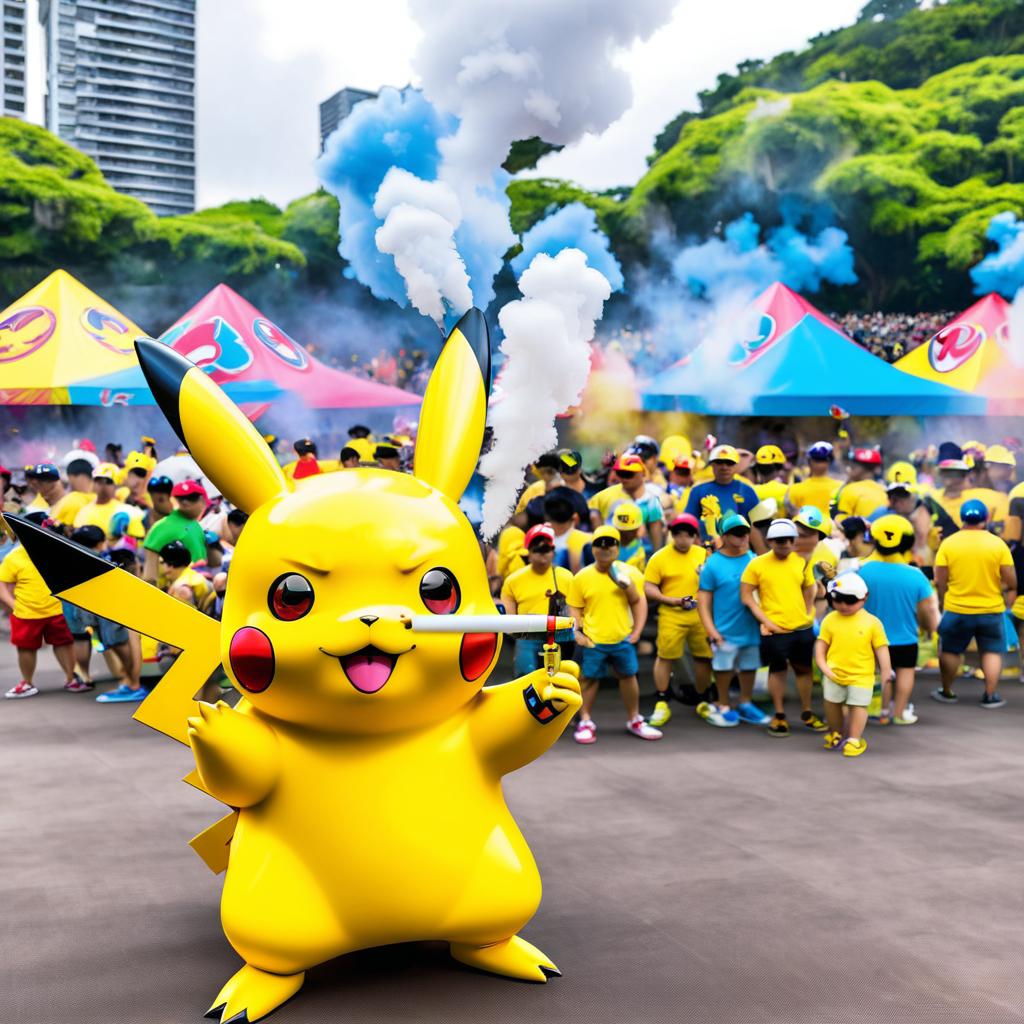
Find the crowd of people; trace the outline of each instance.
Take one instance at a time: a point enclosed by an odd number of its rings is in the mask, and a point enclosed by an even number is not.
[[[584,702],[572,732],[578,744],[596,743],[595,702],[601,680],[617,680],[630,734],[657,741],[681,701],[713,727],[758,726],[770,737],[787,738],[794,728],[824,734],[824,745],[852,757],[864,753],[866,720],[909,727],[919,719],[912,700],[916,671],[932,660],[941,672],[934,700],[954,703],[965,652],[976,649],[984,684],[981,707],[999,708],[1004,655],[1024,634],[1024,597],[1017,596],[1024,486],[1015,482],[1019,441],[943,443],[886,464],[878,447],[840,448],[821,440],[801,452],[792,443],[764,444],[753,452],[712,439],[698,452],[679,434],[661,441],[641,435],[587,473],[580,452],[562,448],[538,458],[505,530],[481,549],[494,598],[507,614],[571,614],[575,627],[555,636],[564,655],[579,663]],[[50,529],[208,614],[219,618],[228,584],[231,556],[248,518],[217,495],[186,454],[159,463],[151,437],[121,459],[119,446],[108,444],[103,462],[87,440],[55,461],[0,472],[6,509]],[[0,606],[6,609],[21,677],[7,698],[34,697],[38,650],[50,644],[71,694],[93,690],[92,657],[100,652],[116,684],[95,698],[102,703],[141,702],[148,691],[143,677],[165,672],[179,652],[53,596],[13,535],[0,544]],[[396,472],[408,471],[415,442],[408,434],[375,438],[366,426],[353,426],[337,460],[324,458],[311,438],[297,440],[284,470],[293,480],[369,465]],[[519,639],[514,653],[517,677],[541,668],[542,640]],[[638,653],[652,652],[653,710],[642,715]],[[788,719],[784,697],[791,672],[800,706],[799,720]],[[758,705],[759,676],[765,685],[768,711]]]
[[[877,312],[832,314],[832,318],[848,335],[875,355],[891,363],[896,361],[932,337],[956,316],[954,312],[886,313]]]

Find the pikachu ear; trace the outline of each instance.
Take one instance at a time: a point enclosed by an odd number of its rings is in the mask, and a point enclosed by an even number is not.
[[[138,358],[150,389],[167,420],[206,474],[231,503],[250,513],[270,499],[285,494],[291,487],[272,452],[256,429],[240,410],[204,372],[168,346],[150,339],[139,339],[135,343]]]
[[[469,482],[477,464],[484,435],[491,376],[489,335],[483,313],[472,307],[451,331],[431,375],[424,398],[419,421],[414,462],[414,475],[445,493],[452,501],[458,501]]]

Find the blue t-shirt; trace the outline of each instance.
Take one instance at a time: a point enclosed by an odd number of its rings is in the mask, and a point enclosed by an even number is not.
[[[690,491],[685,511],[700,520],[703,539],[708,539],[703,520],[702,505],[706,503],[719,519],[731,512],[737,512],[748,519],[752,509],[760,502],[752,486],[735,479],[730,485],[721,485],[713,481],[709,481],[695,485]]]
[[[914,644],[918,642],[917,604],[933,595],[931,584],[919,568],[903,563],[893,563],[876,560],[867,560],[857,571],[867,584],[869,592],[865,605],[867,611],[881,620],[890,644],[895,645]]]
[[[712,617],[715,627],[725,640],[738,646],[750,646],[760,644],[759,624],[740,599],[740,584],[742,573],[755,556],[749,551],[740,556],[730,557],[719,551],[712,554],[703,565],[699,579],[699,589],[712,593]]]

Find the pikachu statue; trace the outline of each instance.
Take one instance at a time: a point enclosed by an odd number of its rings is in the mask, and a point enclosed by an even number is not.
[[[12,516],[10,522],[56,595],[184,649],[176,664],[140,706],[135,718],[191,746],[196,769],[185,779],[231,808],[231,812],[191,842],[215,872],[226,868],[221,904],[223,932],[245,963],[217,994],[208,1015],[225,1022],[258,1021],[297,993],[309,968],[352,950],[419,940],[447,940],[454,959],[487,972],[541,982],[558,970],[547,956],[518,935],[540,905],[541,881],[533,857],[503,798],[500,778],[538,758],[554,743],[581,702],[577,667],[569,662],[500,685],[485,686],[501,647],[498,633],[430,632],[408,627],[419,617],[496,614],[477,538],[457,503],[475,468],[483,438],[490,376],[489,341],[482,313],[471,309],[447,337],[424,398],[412,475],[374,468],[349,469],[289,481],[257,430],[203,371],[160,343],[139,340],[138,357],[163,413],[204,471],[230,501],[251,514],[232,559],[221,624],[76,546]],[[193,696],[220,662],[241,698],[235,706],[197,702]]]

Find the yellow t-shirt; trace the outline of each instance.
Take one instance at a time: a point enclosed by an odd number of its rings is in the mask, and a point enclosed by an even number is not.
[[[92,501],[82,507],[76,515],[73,522],[75,528],[91,524],[100,527],[108,538],[112,537],[111,524],[114,515],[120,512],[126,512],[128,516],[127,536],[141,539],[145,537],[145,529],[142,510],[134,508],[117,501],[110,501],[101,505]]]
[[[592,534],[575,528],[568,532],[565,546],[569,554],[571,564],[580,565],[584,548],[592,541]],[[561,538],[556,537],[556,548],[559,548],[559,542]]]
[[[0,565],[0,581],[14,585],[14,607],[13,614],[20,619],[36,619],[47,618],[62,614],[62,606],[59,600],[53,597],[39,572],[31,561],[25,549],[20,544],[7,554]]]
[[[741,582],[750,584],[756,588],[759,602],[764,613],[774,624],[787,631],[794,631],[810,627],[814,616],[807,611],[803,589],[815,583],[810,563],[793,551],[784,559],[779,558],[772,552],[754,558],[748,565],[741,576]]]
[[[574,575],[567,569],[557,566],[538,574],[532,566],[528,565],[505,578],[501,593],[503,602],[511,597],[516,603],[519,614],[549,614],[550,593],[556,589],[564,595],[568,593]]]
[[[654,553],[647,565],[643,579],[656,585],[665,596],[674,598],[685,597],[696,597],[699,586],[699,572],[707,558],[706,548],[696,543],[685,553],[679,552],[671,542],[667,546]],[[684,621],[699,618],[696,609],[688,610],[678,607],[658,605],[658,616],[671,616],[673,620]]]
[[[828,645],[826,660],[830,674],[836,682],[842,685],[873,688],[875,676],[875,649],[889,644],[881,620],[862,608],[850,616],[834,611],[825,616],[821,624],[818,638]]]
[[[808,504],[817,508],[824,514],[828,514],[831,501],[841,485],[841,481],[828,476],[809,477],[790,486],[787,495],[787,501],[796,510]]]
[[[964,614],[979,614],[1002,613],[1005,609],[1000,573],[1000,566],[1013,566],[1012,554],[1005,542],[987,531],[976,529],[962,529],[940,543],[934,566],[947,566],[949,570],[949,584],[945,597],[944,610]]]
[[[1024,515],[1024,483],[1019,483],[1008,493],[1008,509],[1006,525],[1004,529],[1003,536],[1008,542],[1020,540],[1024,529],[1024,524],[1021,519]]]
[[[981,500],[986,506],[989,512],[988,528],[1000,536],[1004,536],[1006,523],[1009,513],[1010,495],[990,488],[973,488],[963,491],[963,500],[974,499]]]
[[[58,523],[68,526],[72,526],[78,513],[84,506],[93,502],[95,496],[89,492],[69,491],[50,508],[50,516]]]
[[[546,482],[543,480],[538,480],[526,487],[520,496],[515,509],[516,514],[524,512],[529,502],[535,498],[546,494]]]
[[[841,516],[855,516],[866,517],[879,508],[887,506],[888,502],[887,492],[877,481],[869,479],[848,483],[844,485],[838,499],[837,513]]]
[[[789,489],[787,484],[781,480],[774,479],[762,484],[754,484],[753,488],[758,497],[759,502],[771,498],[776,500],[780,509],[782,510],[787,493]]]
[[[583,610],[582,630],[594,643],[615,644],[625,640],[632,632],[634,623],[626,592],[618,587],[609,573],[600,572],[595,564],[587,566],[574,576],[567,595],[567,605]],[[636,568],[617,561],[613,566],[620,577],[628,576],[640,591],[643,586],[643,576]]]
[[[516,526],[507,526],[499,536],[497,546],[498,561],[497,566],[497,573],[503,580],[512,573],[524,565],[522,554],[524,544],[525,532]]]

